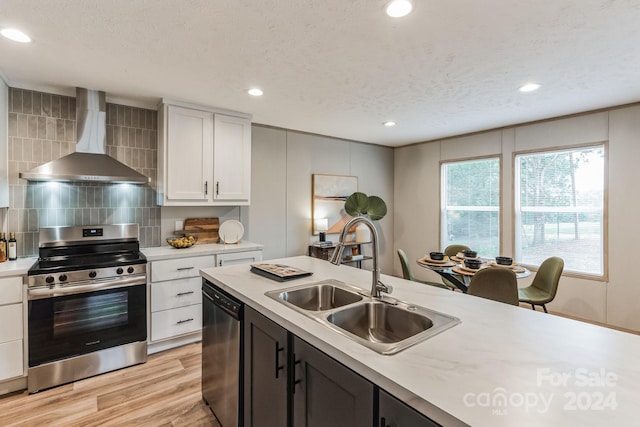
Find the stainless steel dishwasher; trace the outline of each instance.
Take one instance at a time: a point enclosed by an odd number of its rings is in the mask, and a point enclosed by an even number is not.
[[[203,295],[202,366],[202,395],[204,400],[209,406],[220,423],[224,427],[233,427],[242,425],[242,410],[239,397],[242,393],[242,326],[243,304],[239,301],[209,282],[203,279],[202,291]]]

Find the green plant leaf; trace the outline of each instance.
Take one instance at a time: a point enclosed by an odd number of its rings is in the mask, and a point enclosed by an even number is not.
[[[359,192],[355,192],[346,199],[344,208],[347,213],[352,216],[364,215],[367,214],[368,205],[369,201],[369,197],[365,193]]]
[[[387,207],[384,201],[380,197],[376,196],[370,196],[368,199],[367,215],[368,214],[371,220],[377,220],[382,219],[386,215],[387,211]]]

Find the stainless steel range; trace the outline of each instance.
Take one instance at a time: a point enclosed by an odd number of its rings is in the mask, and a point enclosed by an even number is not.
[[[41,228],[39,232],[39,259],[28,272],[28,329],[29,363],[27,384],[29,393],[147,361],[146,258],[139,250],[139,229],[137,224],[93,226]]]

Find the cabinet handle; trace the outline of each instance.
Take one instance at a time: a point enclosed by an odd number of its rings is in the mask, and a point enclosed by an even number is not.
[[[294,360],[293,367],[293,375],[291,376],[292,380],[292,384],[291,391],[292,394],[295,394],[295,387],[296,385],[301,383],[302,381],[301,379],[297,380],[296,379],[296,366],[301,364],[301,360],[295,360],[295,353],[293,356]]]
[[[386,421],[384,417],[381,417],[380,422],[380,427],[388,427],[386,423]]]
[[[190,291],[186,292],[180,292],[175,295],[177,296],[182,296],[192,294],[195,292],[193,291]]]
[[[285,369],[285,365],[280,365],[279,360],[279,355],[281,351],[282,353],[285,349],[284,347],[280,347],[278,342],[276,340],[275,347],[275,378],[278,379],[279,377],[279,371]]]
[[[181,324],[193,321],[194,319],[192,318],[188,318],[190,319],[181,320],[177,321],[177,324]]]
[[[219,181],[216,181],[216,196],[220,195],[219,194]]]
[[[205,181],[205,186],[204,191],[205,195],[208,195],[208,181]]]
[[[183,267],[177,268],[177,271],[180,271],[191,270],[195,268],[192,266],[190,267]]]
[[[219,262],[219,266],[222,266],[222,260],[219,260],[218,264]]]

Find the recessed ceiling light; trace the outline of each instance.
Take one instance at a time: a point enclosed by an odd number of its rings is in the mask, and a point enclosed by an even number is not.
[[[253,88],[248,90],[248,94],[258,97],[263,95],[263,91],[261,89],[257,88]]]
[[[31,42],[30,37],[21,31],[16,29],[8,28],[6,29],[2,29],[0,32],[1,35],[11,40],[23,43],[27,43]]]
[[[396,122],[392,121],[386,121],[382,123],[385,127],[392,127],[396,125]]]
[[[387,15],[391,17],[397,18],[405,16],[409,14],[412,10],[412,3],[408,0],[393,0],[387,5],[386,10]]]
[[[527,83],[519,88],[519,91],[524,92],[531,92],[536,90],[540,88],[541,86],[540,84],[534,83]]]

